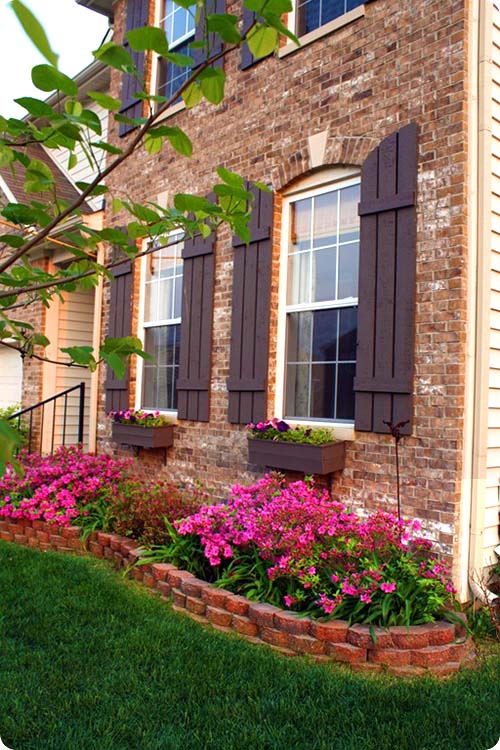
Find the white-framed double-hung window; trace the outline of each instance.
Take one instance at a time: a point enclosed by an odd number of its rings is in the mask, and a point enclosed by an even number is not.
[[[354,397],[353,384],[356,362],[359,239],[359,177],[355,176],[314,189],[292,195],[284,199],[284,221],[283,272],[287,276],[281,287],[284,297],[282,329],[284,333],[283,393],[280,412],[286,418],[352,423],[354,419]]]
[[[182,7],[171,0],[162,0],[159,21],[160,25],[165,31],[169,46],[169,51],[185,55],[190,55],[189,44],[194,41],[195,29],[195,24],[193,8],[189,10]],[[159,57],[157,73],[157,94],[170,99],[173,95],[189,77],[192,71],[190,67],[180,66]]]
[[[143,290],[143,319],[142,323],[144,350],[153,357],[153,361],[145,360],[142,365],[140,406],[145,409],[156,409],[164,411],[175,411],[177,407],[177,398],[176,385],[178,376],[181,323],[183,264],[181,253],[183,246],[182,235],[178,234],[170,237],[168,244],[158,248],[144,259],[145,268]]]

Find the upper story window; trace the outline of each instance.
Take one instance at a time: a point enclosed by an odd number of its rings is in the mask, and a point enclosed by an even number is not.
[[[181,253],[183,245],[180,235],[172,236],[168,245],[160,248],[146,258],[147,269],[145,274],[143,327],[144,331],[144,350],[154,358],[154,362],[144,361],[142,372],[142,384],[141,407],[147,409],[173,410],[177,409],[177,399],[176,386],[179,364],[183,268]]]
[[[195,32],[195,23],[193,14],[188,10],[177,5],[171,0],[162,0],[160,19],[160,25],[165,31],[170,51],[182,54],[189,55],[189,44],[193,41]],[[158,80],[157,93],[169,99],[187,79],[191,73],[191,69],[187,67],[181,67],[159,58],[158,65]]]
[[[353,384],[356,362],[358,266],[359,248],[359,220],[357,209],[359,198],[359,177],[347,180],[298,195],[285,201],[289,231],[286,252],[287,267],[285,312],[286,320],[283,415],[287,417],[352,422],[354,418],[354,397]]]
[[[298,36],[302,36],[349,12],[355,8],[364,4],[365,0],[297,0],[296,21],[296,32]]]

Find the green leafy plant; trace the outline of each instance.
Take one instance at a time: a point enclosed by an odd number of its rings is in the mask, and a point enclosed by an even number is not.
[[[334,442],[335,438],[331,429],[325,428],[312,427],[300,425],[293,427],[283,420],[273,419],[255,424],[251,423],[246,426],[251,439],[318,445]]]
[[[136,425],[140,427],[150,427],[165,426],[171,424],[171,421],[157,410],[153,412],[147,412],[142,410],[128,409],[127,410],[115,411],[111,411],[108,415],[114,423],[132,425]]]

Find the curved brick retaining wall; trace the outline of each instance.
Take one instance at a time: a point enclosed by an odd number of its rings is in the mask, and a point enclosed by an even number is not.
[[[348,664],[353,670],[368,671],[387,671],[400,676],[417,676],[431,673],[441,677],[453,674],[463,665],[470,665],[475,657],[472,640],[461,625],[439,622],[428,625],[406,627],[374,628],[374,640],[368,626],[360,625],[349,626],[347,622],[339,620],[324,622],[315,621],[264,603],[258,603],[214,586],[170,564],[155,564],[136,567],[131,570],[132,577],[141,582],[149,589],[173,600],[174,610],[184,612],[197,621],[205,624],[209,623],[216,629],[237,634],[253,643],[264,643],[288,655],[309,654],[317,661],[334,661]],[[114,560],[116,567],[123,568],[136,562],[140,558],[137,542],[117,535],[99,532],[90,535],[87,548],[82,545],[79,527],[58,528],[40,521],[19,520],[14,522],[0,520],[0,539],[44,550],[54,550],[79,554],[89,552],[96,557]]]

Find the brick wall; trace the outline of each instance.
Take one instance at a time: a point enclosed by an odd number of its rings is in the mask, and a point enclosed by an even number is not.
[[[413,436],[402,443],[402,497],[404,514],[424,518],[426,532],[439,542],[442,552],[458,557],[460,482],[462,459],[466,318],[467,237],[466,174],[467,147],[466,32],[468,20],[465,4],[447,0],[378,0],[367,5],[365,16],[282,59],[268,58],[246,71],[238,71],[239,53],[226,58],[227,97],[217,108],[204,103],[192,111],[177,112],[168,122],[185,128],[193,142],[194,156],[190,161],[177,156],[168,148],[155,157],[139,152],[107,180],[113,194],[143,201],[184,190],[206,195],[214,181],[214,168],[220,164],[249,178],[271,183],[277,194],[275,218],[269,373],[269,416],[273,416],[273,401],[276,388],[276,341],[280,236],[280,190],[311,171],[307,137],[328,130],[324,165],[360,165],[371,149],[384,137],[413,120],[419,124],[419,146],[415,407]],[[217,235],[210,423],[181,422],[175,430],[175,443],[163,467],[163,455],[143,452],[140,456],[145,472],[164,472],[177,481],[193,477],[213,488],[216,496],[223,496],[230,483],[252,481],[257,476],[247,469],[245,431],[227,423],[227,391],[232,273],[232,251],[227,228]],[[390,437],[360,432],[348,447],[346,469],[334,477],[334,491],[344,500],[358,508],[395,508],[394,451]],[[123,451],[110,443],[101,392],[100,449]],[[116,4],[116,37],[120,40],[124,22],[124,0]],[[120,75],[113,75],[111,94],[119,97]],[[108,214],[107,221],[118,226],[126,217]],[[137,312],[139,285],[136,279],[134,308]],[[134,370],[130,400],[134,404]],[[231,4],[228,11],[238,13],[238,5]],[[107,292],[103,312],[106,327]]]

